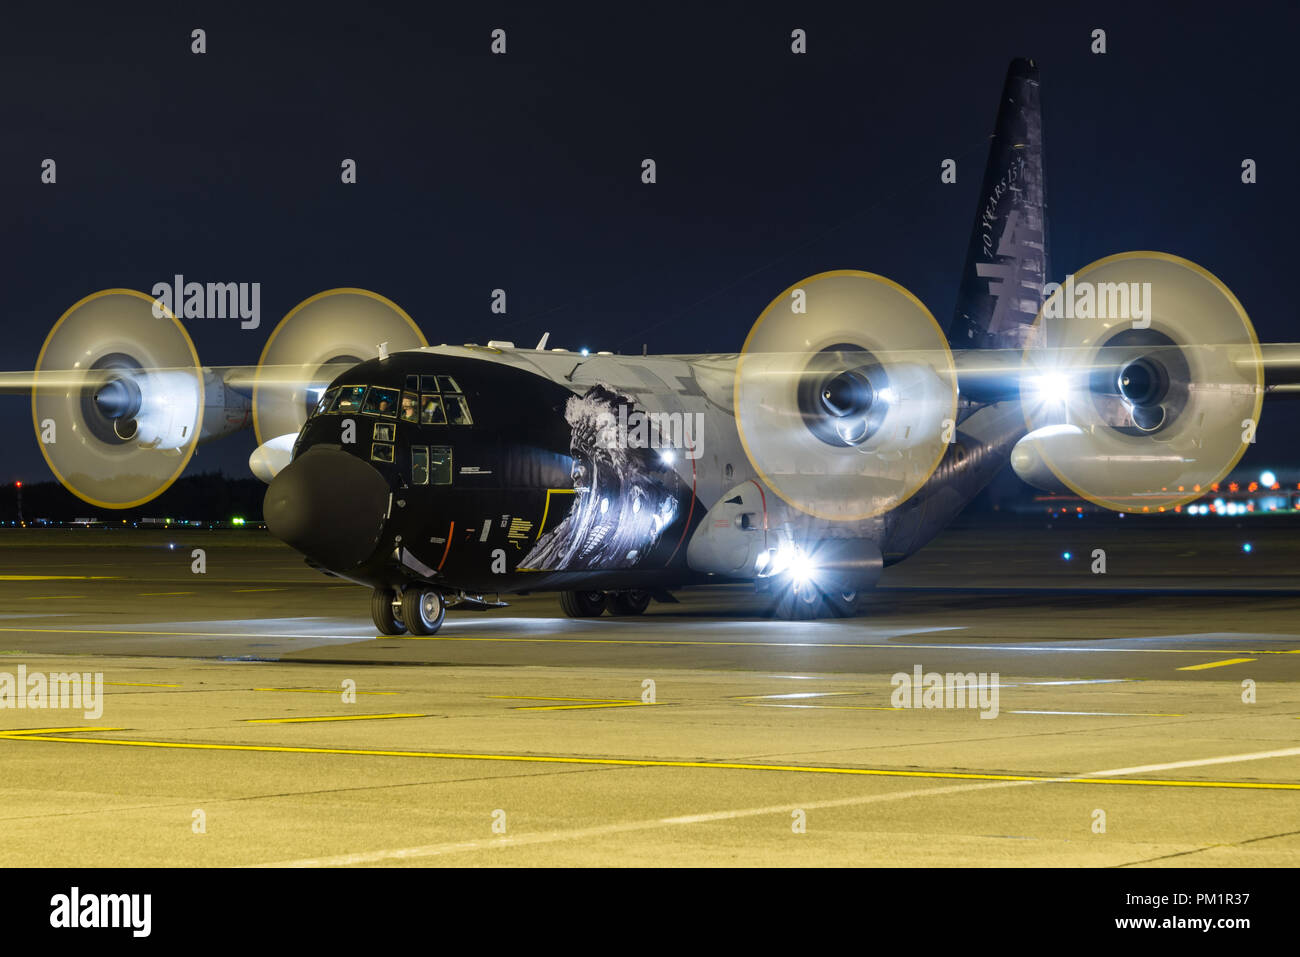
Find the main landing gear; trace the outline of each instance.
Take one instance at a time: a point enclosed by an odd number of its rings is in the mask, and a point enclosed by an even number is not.
[[[398,593],[390,588],[378,588],[373,591],[371,601],[372,618],[377,629],[384,635],[398,635],[408,631],[413,635],[431,635],[437,632],[446,616],[446,603],[441,593],[433,589],[410,586]]]
[[[792,580],[788,579],[776,583],[776,599],[771,610],[775,617],[786,620],[809,620],[821,618],[843,618],[856,616],[860,595],[855,591],[838,588],[832,585],[823,587],[808,579]]]
[[[615,592],[591,591],[566,591],[560,593],[560,605],[566,616],[577,618],[598,617],[607,609],[613,616],[637,616],[644,613],[652,598],[649,592],[641,590],[628,590]]]

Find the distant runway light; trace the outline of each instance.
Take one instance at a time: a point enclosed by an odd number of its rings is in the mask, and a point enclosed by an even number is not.
[[[1248,553],[1252,552],[1253,548],[1251,543],[1247,542],[1242,545],[1243,552]]]
[[[1062,556],[1065,561],[1070,561],[1072,557],[1072,553],[1068,551],[1065,551]]]
[[[1276,475],[1271,471],[1266,470],[1260,475],[1259,484],[1265,488],[1272,488],[1277,482]]]

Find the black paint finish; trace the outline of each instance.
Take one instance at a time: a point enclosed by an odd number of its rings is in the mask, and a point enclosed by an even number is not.
[[[304,553],[312,563],[342,577],[372,586],[428,582],[446,591],[475,594],[578,587],[664,587],[699,580],[686,566],[684,542],[706,509],[692,502],[692,492],[669,467],[644,457],[628,466],[629,453],[601,454],[573,411],[586,400],[545,377],[495,362],[425,353],[403,353],[359,364],[330,384],[376,386],[403,391],[410,376],[451,376],[461,388],[473,421],[472,425],[422,424],[402,419],[400,404],[388,414],[321,412],[313,415],[300,434],[293,461],[270,485],[265,503],[271,532]],[[617,557],[602,553],[599,546],[626,532],[636,496],[648,489],[660,490],[656,501],[670,519],[642,552],[623,549]],[[412,447],[450,448],[452,465],[450,484],[414,484]],[[559,549],[588,560],[546,563],[539,569],[523,565],[568,535],[587,536]],[[376,425],[393,427],[392,462],[374,454]],[[375,484],[364,475],[378,476],[385,490],[378,534],[369,533],[376,508]],[[608,402],[631,402],[610,390],[604,390]],[[565,521],[582,511],[595,517],[585,522]],[[357,466],[340,467],[345,458]]]

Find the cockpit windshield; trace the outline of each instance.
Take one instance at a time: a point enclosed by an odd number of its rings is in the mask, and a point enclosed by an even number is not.
[[[325,392],[320,399],[316,406],[314,414],[318,415],[327,411],[333,404],[337,398],[340,391],[340,387],[336,387]]]
[[[340,387],[337,399],[334,405],[329,411],[346,414],[358,412],[361,408],[363,398],[368,388],[363,385],[349,385]]]
[[[362,414],[395,419],[423,426],[472,426],[473,420],[468,401],[455,377],[441,375],[408,375],[406,379],[406,390],[384,386],[348,385],[335,386],[324,393],[311,415],[332,414]]]
[[[360,410],[363,413],[395,418],[397,414],[399,391],[397,389],[375,386],[370,389]]]
[[[446,425],[446,418],[441,396],[435,395],[427,395],[422,398],[420,424],[431,425]]]
[[[447,419],[451,425],[472,425],[472,419],[469,412],[469,407],[463,395],[444,395]]]

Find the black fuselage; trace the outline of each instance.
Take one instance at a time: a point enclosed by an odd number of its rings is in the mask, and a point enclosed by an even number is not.
[[[396,587],[417,579],[471,594],[508,593],[533,589],[667,587],[701,579],[686,567],[684,543],[706,511],[668,465],[651,460],[638,478],[612,472],[599,457],[580,446],[564,412],[575,393],[545,378],[510,366],[458,356],[403,353],[358,364],[331,384],[299,435],[292,461],[267,491],[266,516],[270,529],[322,569],[367,585]],[[632,561],[623,553],[616,562],[596,546],[618,534],[608,503],[643,494],[636,481],[671,497],[671,517]],[[584,507],[594,515],[565,559],[537,567],[526,561],[543,540]]]

